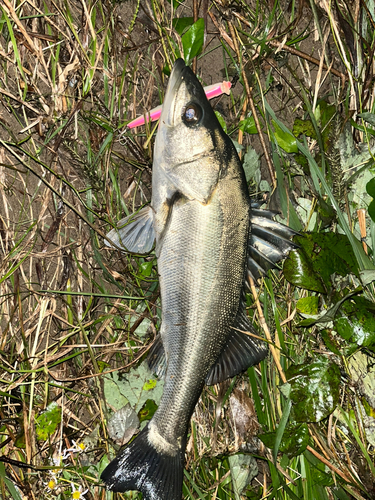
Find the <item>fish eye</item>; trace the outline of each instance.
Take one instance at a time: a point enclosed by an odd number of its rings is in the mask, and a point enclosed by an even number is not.
[[[184,110],[182,115],[182,119],[185,124],[189,126],[195,125],[198,124],[201,119],[203,115],[203,111],[200,105],[196,103],[189,103]]]

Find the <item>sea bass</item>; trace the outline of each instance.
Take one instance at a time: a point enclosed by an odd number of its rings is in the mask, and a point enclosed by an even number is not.
[[[122,220],[118,228],[109,233],[108,239],[134,253],[149,253],[155,243],[161,296],[162,316],[161,330],[149,356],[151,368],[160,375],[165,372],[164,391],[158,408],[150,422],[120,455],[108,465],[101,476],[109,489],[115,491],[140,490],[146,500],[181,500],[185,449],[190,418],[205,384],[215,384],[235,375],[264,359],[267,353],[266,343],[242,332],[257,333],[246,315],[243,301],[247,272],[256,279],[272,267],[294,246],[290,239],[294,231],[272,220],[273,212],[252,209],[243,168],[233,144],[220,125],[197,78],[180,58],[173,67],[165,97],[154,149],[151,205]]]

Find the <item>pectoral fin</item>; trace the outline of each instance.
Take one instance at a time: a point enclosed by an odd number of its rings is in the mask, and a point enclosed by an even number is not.
[[[246,334],[244,331],[258,335],[255,329],[249,321],[243,310],[241,310],[236,319],[226,343],[216,363],[211,369],[206,378],[206,385],[213,385],[221,382],[238,374],[263,360],[267,354],[267,344],[256,338]]]
[[[109,241],[105,240],[105,245],[112,247],[111,242],[125,251],[133,253],[146,254],[151,251],[155,240],[155,235],[153,223],[153,211],[150,206],[146,206],[136,213],[128,216],[120,220],[117,224],[117,228],[112,229],[107,235]]]

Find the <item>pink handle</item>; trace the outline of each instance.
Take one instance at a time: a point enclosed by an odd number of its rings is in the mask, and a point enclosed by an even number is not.
[[[224,93],[228,95],[230,94],[231,83],[226,81],[222,81],[224,82],[211,85],[203,88],[208,99],[211,99],[220,95]],[[156,121],[160,117],[162,109],[162,105],[159,105],[146,114],[146,119],[149,121]],[[127,128],[129,129],[143,125],[145,122],[145,115],[141,115],[127,124]]]

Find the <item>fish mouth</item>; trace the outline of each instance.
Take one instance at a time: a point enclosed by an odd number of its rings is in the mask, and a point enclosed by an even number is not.
[[[171,127],[175,125],[176,119],[176,109],[178,91],[182,82],[186,77],[189,73],[190,69],[185,63],[183,59],[177,59],[173,67],[168,84],[168,85],[163,104],[162,112],[160,118],[160,123],[166,126]]]

